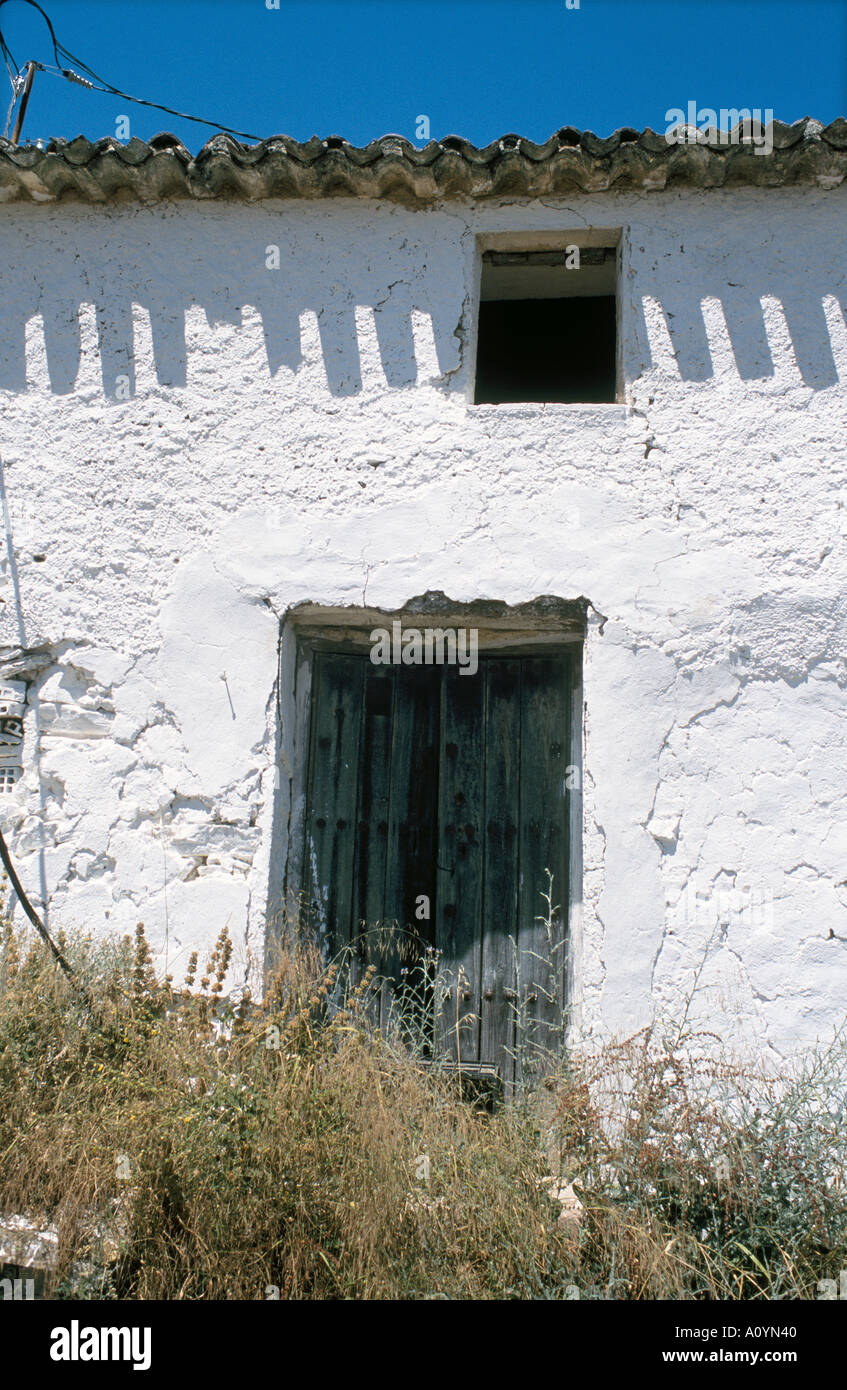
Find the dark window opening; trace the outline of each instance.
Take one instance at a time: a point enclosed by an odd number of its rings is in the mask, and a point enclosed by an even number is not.
[[[577,257],[564,251],[531,253],[486,253],[484,257],[479,311],[475,402],[482,405],[516,402],[604,403],[616,401],[617,359],[616,251],[612,248],[586,247],[578,252],[579,267],[573,265]]]

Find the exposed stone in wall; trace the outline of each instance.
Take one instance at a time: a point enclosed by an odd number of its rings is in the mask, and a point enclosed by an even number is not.
[[[209,940],[209,922],[229,922],[241,951],[237,964],[243,975],[248,963],[250,878],[260,841],[258,779],[228,775],[227,741],[219,758],[199,755],[191,767],[192,719],[178,732],[175,714],[156,697],[158,663],[175,659],[169,644],[151,662],[108,649],[59,643],[39,650],[28,687],[26,734],[30,748],[24,780],[6,800],[5,811],[17,852],[28,866],[32,895],[53,921],[66,925],[107,926],[126,933],[143,919],[159,951],[159,965],[172,968]],[[215,730],[214,712],[190,701],[193,718]],[[27,671],[26,656],[10,663],[24,675]],[[178,646],[180,622],[171,635]]]

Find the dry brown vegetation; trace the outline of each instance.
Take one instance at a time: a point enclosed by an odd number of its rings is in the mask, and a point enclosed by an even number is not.
[[[730,1063],[711,1041],[657,1028],[558,1065],[536,1089],[489,1113],[463,1100],[458,1082],[422,1065],[407,1040],[379,1035],[367,1021],[372,971],[354,989],[341,962],[327,967],[308,949],[282,959],[263,1000],[223,998],[231,947],[224,933],[200,982],[193,963],[183,988],[155,979],[143,930],[121,943],[63,942],[88,998],[66,980],[42,946],[5,924],[0,945],[0,1209],[59,1227],[59,1258],[45,1289],[47,1296],[102,1298],[293,1298],[525,1298],[815,1298],[817,1281],[847,1266],[844,1103],[847,1054],[843,1037],[803,1061],[775,1087],[765,1074]],[[569,1183],[582,1207],[563,1211],[555,1191]]]

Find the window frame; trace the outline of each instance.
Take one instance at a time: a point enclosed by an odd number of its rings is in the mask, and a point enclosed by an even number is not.
[[[609,227],[597,226],[568,229],[494,231],[477,233],[475,240],[472,299],[472,331],[467,394],[467,404],[475,410],[507,411],[511,409],[526,410],[618,411],[627,399],[624,371],[624,321],[621,289],[623,282],[623,258],[627,229],[622,225]],[[581,248],[602,247],[615,249],[615,397],[613,401],[599,402],[524,401],[485,403],[476,401],[478,344],[484,255],[488,251],[541,253],[564,251],[574,245]]]

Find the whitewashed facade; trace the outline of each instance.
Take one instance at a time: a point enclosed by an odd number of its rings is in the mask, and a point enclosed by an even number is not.
[[[130,932],[141,919],[172,974],[229,923],[238,977],[260,966],[290,818],[288,772],[296,711],[283,631],[295,605],[393,611],[428,591],[519,605],[542,595],[588,600],[578,758],[582,799],[570,914],[570,1003],[582,1033],[630,1033],[660,1010],[679,1014],[697,975],[693,1018],[781,1053],[826,1034],[843,1018],[847,988],[847,212],[843,181],[779,187],[675,188],[436,199],[424,207],[364,197],[21,203],[0,209],[3,237],[0,432],[7,524],[2,613],[5,698],[25,700],[19,779],[3,792],[0,811],[21,878],[54,927]],[[619,402],[606,404],[472,404],[481,247],[496,233],[556,246],[595,227],[619,232]]]

